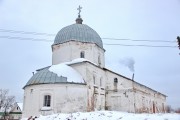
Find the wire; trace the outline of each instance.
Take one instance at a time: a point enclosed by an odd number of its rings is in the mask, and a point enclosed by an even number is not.
[[[27,38],[22,37],[18,37],[4,36],[0,36],[0,38],[4,38],[11,39],[23,40],[28,41],[26,40],[31,41],[36,41],[49,42],[54,42],[52,40],[42,39]],[[144,47],[155,47],[168,48],[177,48],[177,46],[161,46],[147,45],[137,45],[123,44],[112,44],[104,43],[104,45],[112,45],[125,46],[131,46]]]
[[[112,38],[102,38],[100,39],[112,40],[116,40],[127,41],[142,42],[162,42],[173,43],[177,41],[160,40],[149,40],[143,39],[145,40],[135,39],[126,39]],[[52,36],[56,36],[56,34],[43,33],[33,32],[20,31],[12,30],[4,29],[0,29],[0,32],[17,33],[24,34],[41,35]]]
[[[4,36],[0,36],[0,38],[14,39],[23,40],[36,41],[50,42],[54,42],[52,40],[40,39],[28,38],[18,37]]]
[[[53,36],[55,36],[55,34],[43,33],[32,32],[18,31],[12,30],[0,29],[0,32],[5,32],[14,33],[27,34],[40,35]]]
[[[128,41],[126,40],[131,41],[135,41],[148,42],[164,42],[173,43],[177,41],[173,41],[161,40],[139,40],[135,39],[137,40],[133,39],[125,39],[111,38],[101,38],[104,39],[113,40],[117,40]]]
[[[135,46],[140,47],[158,47],[171,48],[177,48],[177,46],[161,46],[147,45],[137,45],[123,44],[112,44],[104,43],[104,45],[112,45],[125,46],[129,46],[133,47],[131,46],[137,47]]]

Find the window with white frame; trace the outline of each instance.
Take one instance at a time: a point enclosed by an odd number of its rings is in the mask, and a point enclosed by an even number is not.
[[[46,107],[50,107],[51,105],[51,96],[49,95],[45,95],[44,98],[44,102],[43,106]]]

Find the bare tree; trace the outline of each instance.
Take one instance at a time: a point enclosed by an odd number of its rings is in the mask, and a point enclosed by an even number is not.
[[[172,111],[172,109],[170,105],[167,105],[166,107],[166,111],[167,113],[171,113]]]
[[[175,112],[180,114],[180,108],[177,108],[175,111]]]
[[[8,92],[10,92],[6,89],[0,89],[0,109],[3,114],[4,120],[5,118],[8,114],[8,110],[14,105],[15,101],[15,97],[13,96],[8,96]]]

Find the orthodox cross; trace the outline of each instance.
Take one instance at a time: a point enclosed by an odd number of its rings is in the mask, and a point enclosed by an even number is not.
[[[79,4],[79,7],[76,9],[80,12],[78,12],[78,16],[80,17],[80,13],[82,8]]]

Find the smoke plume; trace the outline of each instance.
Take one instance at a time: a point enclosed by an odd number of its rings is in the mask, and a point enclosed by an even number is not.
[[[129,57],[125,57],[127,58],[121,59],[119,60],[120,64],[124,65],[124,66],[128,67],[128,69],[132,72],[134,72],[135,71],[134,66],[135,62],[133,58]]]

